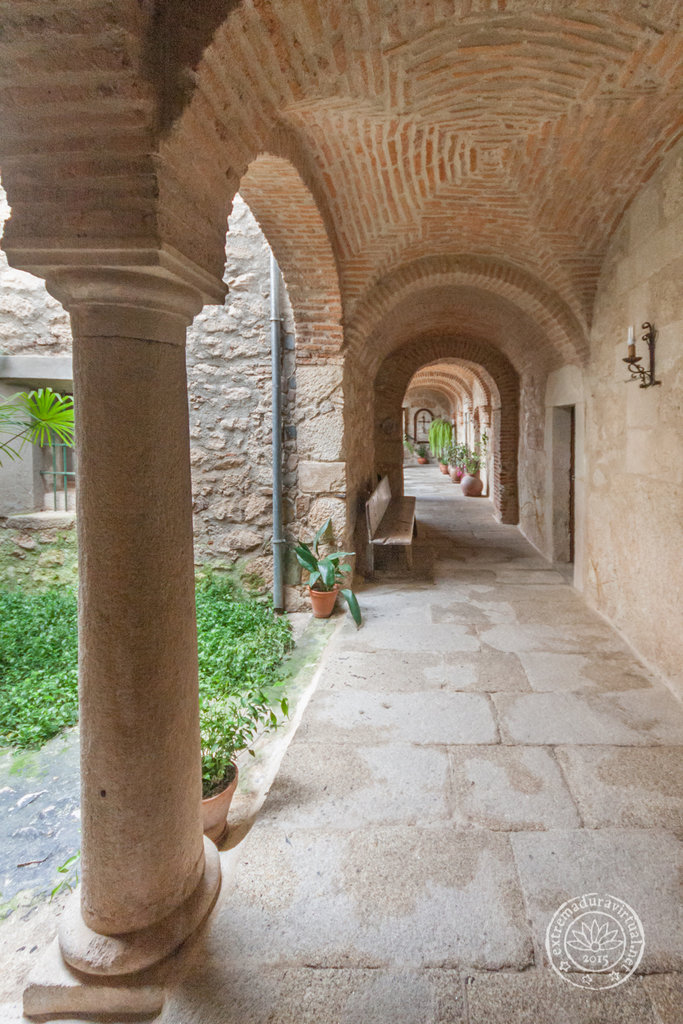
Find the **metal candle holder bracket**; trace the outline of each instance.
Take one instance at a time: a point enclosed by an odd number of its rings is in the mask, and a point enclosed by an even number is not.
[[[661,381],[655,380],[655,327],[649,322],[643,322],[642,328],[646,333],[642,335],[642,340],[646,342],[648,347],[650,368],[647,370],[642,366],[638,365],[643,357],[635,356],[622,359],[628,366],[631,372],[631,379],[641,379],[640,388],[646,388],[657,385],[661,385]]]

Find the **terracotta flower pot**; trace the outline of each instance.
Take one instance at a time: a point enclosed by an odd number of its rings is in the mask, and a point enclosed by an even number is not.
[[[219,842],[223,837],[227,829],[227,816],[231,802],[237,787],[238,779],[238,771],[235,767],[235,776],[226,788],[215,796],[202,800],[203,831],[205,835],[215,843]]]
[[[428,464],[428,459],[425,457],[419,457],[418,455],[417,460],[418,464],[423,465]]]
[[[309,587],[308,592],[311,600],[313,613],[314,617],[321,618],[329,618],[334,608],[339,588],[335,587],[333,590],[324,592],[313,590]]]
[[[481,496],[483,489],[483,483],[478,474],[475,475],[465,474],[462,479],[461,484],[462,493],[466,496],[476,497]]]
[[[464,472],[462,468],[458,466],[449,466],[449,474],[451,478],[454,483],[459,483],[464,475]]]
[[[439,463],[439,467],[442,474],[447,475],[448,475],[449,469],[448,471],[448,466],[447,464]]]

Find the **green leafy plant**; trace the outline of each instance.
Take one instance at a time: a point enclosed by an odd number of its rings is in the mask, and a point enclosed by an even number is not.
[[[416,454],[418,458],[424,458],[424,459],[428,458],[428,447],[424,444],[419,444],[416,449]]]
[[[293,645],[291,627],[284,617],[274,617],[270,601],[246,594],[234,579],[214,574],[198,581],[196,596],[198,635],[203,795],[222,787],[239,750],[249,749],[261,732],[278,727],[278,715],[287,716],[290,708],[278,670],[285,654]],[[76,723],[78,715],[77,674],[78,641],[76,597],[69,589],[57,588],[36,593],[0,592],[0,744],[37,749],[63,729]]]
[[[0,453],[11,459],[19,458],[23,446],[27,441],[42,445],[51,444],[57,438],[70,447],[74,445],[74,414],[73,399],[69,396],[62,396],[48,387],[26,393],[20,392],[0,404],[0,435],[7,434],[12,435],[5,440],[0,440]]]
[[[311,589],[323,592],[331,591],[342,583],[346,574],[351,572],[351,566],[341,560],[352,556],[355,552],[335,552],[319,558],[319,544],[326,533],[331,530],[331,519],[328,519],[321,527],[316,534],[311,547],[302,541],[294,549],[300,565],[309,572],[308,584]],[[343,588],[338,592],[345,599],[356,625],[361,626],[361,612],[356,596],[350,588]]]
[[[468,475],[475,475],[485,463],[488,455],[488,437],[486,433],[483,433],[480,440],[471,451],[466,445],[462,445],[461,460],[459,463]]]
[[[466,447],[461,442],[453,441],[444,449],[444,455],[449,466],[460,467],[464,456],[463,451]]]
[[[79,878],[78,870],[75,866],[80,858],[80,849],[76,853],[71,856],[61,865],[57,867],[57,872],[65,876],[52,890],[50,896],[50,902],[59,894],[65,890],[72,892],[78,884]]]
[[[415,454],[415,446],[412,439],[408,433],[405,433],[404,438],[404,445],[410,454],[413,455]]]
[[[444,451],[451,444],[453,429],[452,425],[449,421],[439,418],[432,420],[429,431],[429,444],[432,455],[443,463],[444,461]]]
[[[24,748],[38,748],[66,727],[76,724],[78,713],[77,680],[78,637],[77,632],[77,604],[75,595],[70,589],[55,589],[36,593],[0,592],[0,744],[9,744]]]
[[[200,721],[203,795],[205,799],[225,787],[233,776],[235,756],[244,749],[253,755],[252,743],[263,733],[278,728],[278,710],[285,718],[289,713],[288,699],[282,692],[284,684],[277,673],[285,653],[293,646],[291,627],[284,617],[274,617],[270,600],[244,594],[233,579],[213,574],[198,582],[196,595],[197,613],[200,695]]]

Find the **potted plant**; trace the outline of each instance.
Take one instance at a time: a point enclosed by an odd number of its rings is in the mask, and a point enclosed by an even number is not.
[[[447,449],[448,469],[450,477],[454,483],[459,483],[464,475],[464,470],[462,466],[463,456],[463,444],[454,441]]]
[[[352,556],[355,552],[334,552],[319,558],[319,545],[322,538],[331,528],[331,519],[327,519],[316,534],[311,547],[301,541],[294,549],[300,565],[309,572],[308,591],[311,600],[314,617],[327,618],[332,614],[338,592],[346,601],[357,627],[361,625],[361,613],[356,596],[350,588],[340,588],[345,575],[351,572],[351,566],[346,563],[342,564],[342,559]]]
[[[416,449],[416,455],[418,464],[423,465],[428,464],[429,461],[428,456],[428,450],[425,444],[419,444]]]
[[[220,843],[227,830],[227,817],[231,802],[237,787],[239,774],[235,760],[238,753],[246,748],[255,757],[251,745],[260,732],[278,728],[279,721],[267,693],[258,688],[222,699],[200,686],[200,716],[203,832],[215,843]],[[288,714],[288,700],[283,697],[278,702],[284,715]]]
[[[452,441],[452,425],[449,421],[439,418],[432,420],[429,431],[429,442],[432,455],[438,459],[441,472],[447,474],[448,470],[446,450]]]
[[[472,452],[466,445],[462,457],[462,463],[465,473],[461,481],[461,488],[464,496],[481,496],[483,489],[483,483],[479,476],[480,469],[487,456],[487,445],[488,439],[485,432]]]
[[[410,455],[415,455],[415,446],[412,439],[408,433],[404,433],[404,445]]]

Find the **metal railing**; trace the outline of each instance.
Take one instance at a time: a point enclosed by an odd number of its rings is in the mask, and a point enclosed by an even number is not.
[[[68,482],[70,477],[75,479],[76,471],[68,469],[68,459],[67,452],[74,449],[60,441],[55,441],[52,445],[48,446],[51,450],[52,462],[52,469],[44,469],[40,471],[42,478],[52,477],[52,487],[54,510],[59,512],[58,503],[58,495],[60,491],[60,483],[64,502],[63,510],[68,512]],[[61,468],[58,466],[61,458]]]

